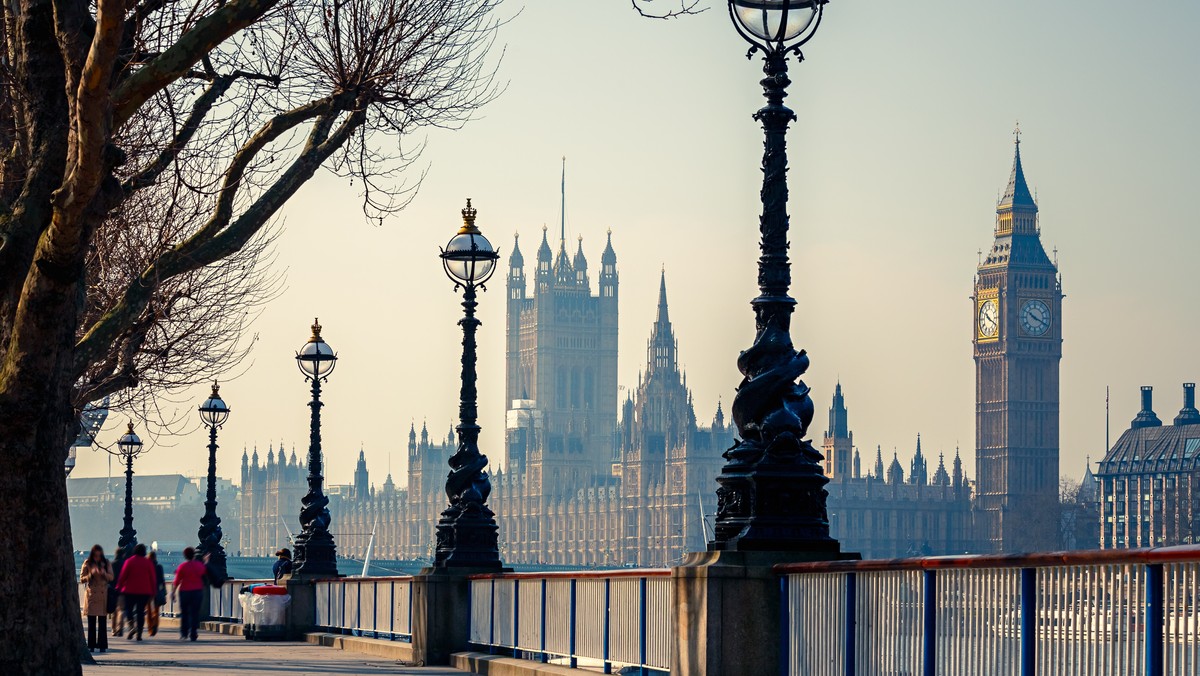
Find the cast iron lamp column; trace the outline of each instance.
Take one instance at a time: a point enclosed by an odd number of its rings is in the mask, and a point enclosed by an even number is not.
[[[219,385],[214,381],[210,397],[204,401],[198,410],[202,421],[209,426],[209,430],[207,491],[204,516],[200,520],[198,553],[208,556],[207,565],[214,583],[221,583],[227,578],[226,555],[222,542],[221,520],[216,513],[217,502],[216,493],[216,470],[217,430],[228,418],[230,410],[219,394]]]
[[[491,489],[489,478],[484,471],[488,461],[478,448],[480,428],[477,424],[476,355],[476,331],[481,322],[475,316],[477,289],[487,290],[484,285],[494,271],[499,255],[475,225],[476,212],[468,198],[466,208],[462,209],[463,226],[440,254],[447,274],[455,284],[455,290],[462,287],[464,316],[458,323],[464,328],[460,400],[460,421],[457,427],[458,445],[449,462],[451,469],[445,484],[450,506],[441,515],[436,531],[435,567],[446,568],[501,569],[498,547],[498,529],[493,512],[485,505]]]
[[[124,460],[126,467],[124,514],[123,527],[117,544],[128,556],[137,543],[136,532],[133,525],[132,489],[133,485],[133,460],[142,453],[144,448],[141,440],[134,432],[133,424],[129,421],[126,433],[117,442],[117,454]]]
[[[743,377],[731,407],[740,438],[724,456],[727,461],[718,479],[718,510],[711,550],[837,552],[840,544],[830,537],[821,455],[804,436],[815,412],[808,388],[799,378],[810,364],[805,351],[795,351],[790,335],[790,320],[796,302],[789,294],[790,276],[787,203],[786,129],[796,114],[785,106],[788,54],[804,59],[799,48],[811,38],[819,25],[827,0],[730,0],[729,8],[736,30],[752,45],[748,57],[761,50],[765,60],[763,86],[766,105],[754,115],[765,131],[758,281],[760,295],[751,302],[757,323],[754,345],[740,354],[737,363]]]
[[[320,400],[321,384],[332,372],[336,365],[337,356],[321,337],[319,320],[314,320],[311,337],[296,357],[299,368],[311,384],[312,400],[309,404],[311,410],[310,437],[308,456],[308,492],[302,500],[300,518],[301,532],[294,541],[294,574],[309,576],[337,576],[336,547],[329,529],[331,517],[328,507],[328,499],[323,492],[320,426],[320,410],[323,405]]]

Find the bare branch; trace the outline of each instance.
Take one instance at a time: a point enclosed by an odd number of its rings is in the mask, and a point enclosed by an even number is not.
[[[687,15],[692,15],[707,11],[708,7],[700,7],[701,0],[679,0],[679,7],[662,13],[656,13],[648,10],[644,7],[656,1],[654,0],[630,0],[632,8],[641,16],[645,18],[660,19],[669,19]]]

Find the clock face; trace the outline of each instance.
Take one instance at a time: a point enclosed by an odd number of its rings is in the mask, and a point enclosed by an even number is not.
[[[998,335],[998,321],[999,317],[998,308],[998,302],[994,299],[989,299],[980,305],[978,317],[979,335],[986,338],[992,338]]]
[[[1052,314],[1048,305],[1043,300],[1033,299],[1025,302],[1022,307],[1020,315],[1020,323],[1024,331],[1031,336],[1042,336],[1048,331],[1052,323]]]

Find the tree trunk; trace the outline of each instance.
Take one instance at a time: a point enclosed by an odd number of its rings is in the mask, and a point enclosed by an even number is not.
[[[83,630],[71,539],[63,463],[68,442],[65,435],[70,408],[63,406],[65,395],[58,395],[59,406],[42,406],[41,410],[5,411],[0,415],[0,523],[8,546],[0,550],[0,659],[0,675],[52,676],[81,674],[79,645]]]

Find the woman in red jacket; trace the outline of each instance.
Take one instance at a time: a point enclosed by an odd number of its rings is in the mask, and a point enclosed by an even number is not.
[[[183,552],[185,560],[177,568],[174,575],[173,590],[178,596],[180,608],[180,639],[196,641],[203,594],[204,580],[207,569],[206,564],[195,559],[195,549],[187,546]]]
[[[137,544],[132,557],[128,558],[121,567],[117,587],[125,599],[125,612],[131,623],[128,639],[134,639],[136,630],[136,640],[141,641],[147,603],[155,594],[157,587],[157,577],[154,565],[146,556],[147,551],[144,544]]]

